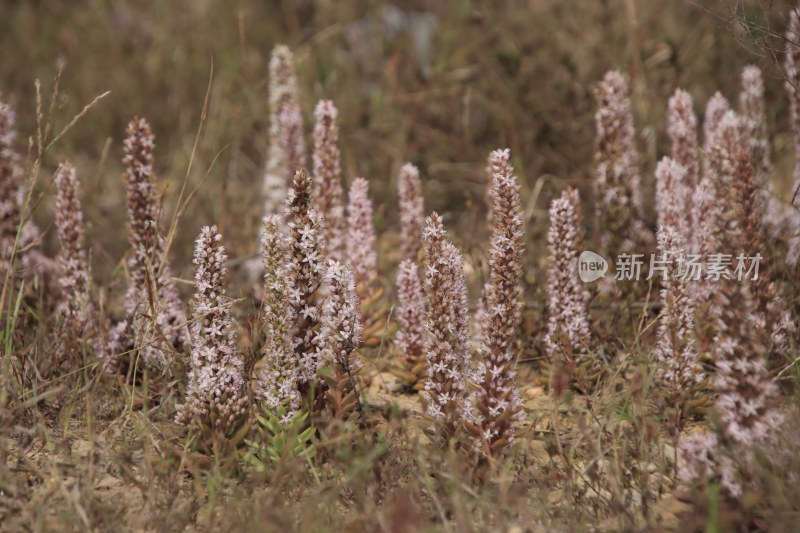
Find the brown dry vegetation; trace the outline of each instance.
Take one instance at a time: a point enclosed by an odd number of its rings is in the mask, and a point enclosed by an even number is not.
[[[363,397],[370,423],[365,430],[313,440],[311,460],[292,458],[261,471],[243,459],[247,447],[224,457],[199,452],[172,418],[184,386],[182,374],[155,390],[102,373],[89,346],[77,375],[41,381],[36,370],[54,351],[51,286],[42,281],[27,285],[16,309],[18,284],[8,290],[3,310],[3,368],[10,367],[9,403],[0,402],[0,530],[186,531],[662,531],[754,529],[792,530],[800,520],[798,420],[790,416],[780,458],[770,451],[756,454],[759,484],[742,507],[727,509],[713,486],[695,494],[675,481],[675,444],[659,408],[648,397],[657,308],[640,301],[616,306],[601,298],[592,308],[592,329],[607,365],[602,383],[590,394],[568,394],[556,402],[548,393],[549,370],[544,360],[547,205],[569,184],[579,189],[591,227],[594,85],[610,67],[623,71],[630,80],[647,216],[653,227],[654,164],[669,148],[665,132],[666,101],[678,86],[691,91],[699,117],[705,101],[718,89],[735,103],[742,66],[756,63],[764,73],[774,181],[778,194],[789,194],[794,159],[782,70],[772,50],[779,47],[790,3],[761,1],[654,2],[641,0],[492,2],[250,1],[8,1],[0,7],[0,91],[17,109],[18,150],[26,155],[26,175],[34,184],[35,219],[44,232],[42,249],[51,258],[59,246],[53,227],[52,175],[60,161],[71,160],[80,174],[96,301],[102,317],[119,316],[125,290],[127,241],[121,159],[124,127],[132,116],[147,116],[157,137],[155,168],[163,195],[162,230],[169,231],[172,271],[185,304],[192,293],[191,245],[202,225],[217,224],[231,256],[233,314],[245,352],[259,349],[259,308],[243,266],[257,254],[262,203],[261,180],[268,144],[267,61],[275,43],[289,43],[295,54],[307,134],[316,100],[329,97],[338,107],[344,181],[366,176],[374,205],[384,312],[392,311],[394,271],[400,260],[396,190],[397,172],[406,160],[420,166],[427,211],[443,212],[451,236],[465,256],[471,301],[476,301],[486,274],[485,162],[490,150],[508,145],[521,187],[526,232],[525,305],[518,381],[526,415],[509,457],[495,464],[469,469],[459,452],[434,447],[417,396],[397,392],[386,369],[395,357],[391,319],[378,347],[363,351]],[[797,402],[797,338],[776,369],[785,410]],[[777,266],[773,272],[796,319],[800,301],[797,272]],[[49,124],[50,140],[93,99],[111,91],[38,158],[37,132]],[[710,427],[700,404],[688,431]],[[38,113],[35,80],[41,80],[42,111]],[[770,243],[769,253],[785,253]]]

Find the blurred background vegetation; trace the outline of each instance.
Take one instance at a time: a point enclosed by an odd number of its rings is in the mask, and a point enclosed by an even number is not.
[[[790,3],[777,1],[519,0],[501,2],[458,0],[379,1],[135,0],[3,0],[0,10],[0,90],[17,108],[21,151],[36,128],[34,80],[40,79],[46,96],[59,69],[63,68],[56,121],[63,125],[97,94],[112,91],[50,154],[44,175],[50,177],[60,159],[71,159],[81,175],[96,278],[107,282],[127,250],[123,183],[120,161],[125,124],[134,114],[149,118],[157,135],[156,169],[165,198],[164,220],[169,220],[188,166],[210,77],[212,86],[209,112],[189,178],[199,189],[179,229],[172,253],[177,275],[188,276],[192,242],[202,224],[217,223],[236,258],[255,253],[261,208],[261,179],[267,147],[267,63],[272,45],[287,42],[295,51],[307,132],[317,99],[332,98],[339,108],[345,180],[364,175],[371,181],[378,231],[396,227],[395,190],[397,170],[406,159],[421,167],[428,209],[444,211],[450,224],[460,225],[456,238],[468,250],[483,206],[485,159],[491,149],[508,146],[522,183],[531,237],[540,240],[546,229],[546,206],[555,193],[568,183],[578,186],[590,210],[594,129],[592,88],[606,69],[618,68],[631,79],[646,195],[652,195],[654,162],[667,150],[664,117],[667,98],[679,86],[692,92],[698,114],[716,89],[736,102],[740,69],[749,62],[759,65],[765,73],[768,117],[778,176],[786,176],[782,188],[788,188],[791,147],[780,62],[770,51],[779,47]],[[53,217],[46,201],[35,215],[45,228]],[[529,261],[540,262],[544,249],[533,244]],[[53,250],[53,234],[45,244]]]

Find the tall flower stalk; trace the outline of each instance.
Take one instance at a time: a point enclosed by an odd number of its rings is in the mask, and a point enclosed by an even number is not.
[[[418,167],[406,162],[401,168],[398,179],[398,191],[401,233],[401,242],[402,252],[405,259],[417,260],[422,244],[421,236],[424,223],[424,201]]]
[[[764,98],[764,85],[761,71],[757,66],[748,65],[741,71],[741,90],[739,96],[739,108],[741,133],[749,147],[749,156],[753,164],[759,184],[765,184],[771,167],[770,158],[770,149],[766,118]]]
[[[596,217],[597,225],[601,232],[600,238],[602,249],[608,257],[615,257],[622,251],[632,249],[635,244],[650,243],[652,236],[642,222],[642,202],[638,164],[638,152],[635,146],[635,133],[627,83],[618,71],[608,71],[595,90],[597,109],[595,116],[596,138],[595,168],[596,190],[598,199]]]
[[[588,360],[590,337],[588,314],[589,293],[585,290],[579,277],[578,265],[579,255],[583,248],[583,226],[578,191],[568,187],[559,198],[552,201],[549,212],[550,226],[547,236],[550,258],[547,289],[548,317],[547,334],[545,338],[545,346],[553,363],[572,368]]]
[[[363,333],[363,343],[365,347],[374,347],[379,345],[386,328],[386,314],[382,304],[383,288],[378,278],[377,267],[377,255],[375,249],[376,239],[373,224],[373,209],[369,194],[369,182],[363,178],[356,178],[351,185],[347,213],[348,232],[346,245],[347,263],[353,274],[356,283]]]
[[[327,229],[326,234],[327,247],[326,252],[327,257],[342,261],[344,257],[345,221],[344,212],[344,196],[342,184],[340,154],[338,143],[339,130],[336,122],[338,111],[331,100],[319,100],[315,110],[315,122],[313,134],[314,142],[313,161],[314,195],[316,207],[319,213],[325,220]]]
[[[13,146],[16,139],[15,121],[16,117],[10,105],[4,102],[0,94],[0,276],[5,277],[8,271],[14,269],[13,258],[19,258],[24,269],[29,273],[37,271],[46,263],[44,258],[33,246],[39,238],[39,230],[31,219],[25,220],[25,197],[26,193],[21,158]]]
[[[661,281],[661,299],[662,307],[659,317],[658,338],[653,357],[656,368],[655,376],[656,382],[663,389],[667,405],[675,411],[672,422],[673,431],[679,431],[682,424],[684,407],[691,398],[691,391],[701,380],[702,375],[699,368],[694,336],[694,311],[691,300],[692,282],[681,275],[681,265],[685,264],[686,252],[685,242],[682,235],[673,226],[661,226],[657,234],[659,256],[663,266]]]
[[[692,208],[693,194],[697,187],[701,177],[697,125],[697,119],[694,113],[693,100],[690,94],[678,88],[668,102],[668,115],[667,132],[671,145],[671,158],[686,170],[681,181],[682,189],[681,195],[677,200],[678,207],[681,212],[686,228],[694,227],[697,222],[692,217],[693,212]],[[687,243],[690,237],[687,233],[682,234]]]
[[[156,180],[153,169],[155,138],[146,119],[134,118],[128,125],[126,139],[124,143],[125,155],[123,159],[127,192],[127,208],[131,254],[128,260],[130,279],[125,301],[126,318],[114,328],[105,356],[112,369],[117,365],[113,360],[116,354],[134,348],[138,348],[146,364],[160,366],[167,364],[171,358],[172,348],[181,349],[187,344],[186,320],[177,290],[172,280],[165,252],[165,241],[158,231],[160,208],[155,186]]]
[[[263,183],[263,193],[265,200],[265,211],[267,215],[275,213],[284,197],[295,172],[306,165],[305,144],[303,137],[302,119],[300,114],[297,79],[295,74],[294,57],[288,46],[279,44],[273,48],[269,64],[269,151]]]
[[[294,343],[296,322],[291,301],[293,289],[292,278],[293,264],[289,256],[290,243],[287,235],[281,231],[281,218],[276,215],[265,217],[261,246],[264,270],[263,322],[265,338],[262,348],[262,359],[256,366],[256,380],[255,395],[283,424],[288,424],[301,407],[299,363],[294,350]]]
[[[71,367],[82,361],[82,349],[86,334],[92,329],[93,306],[90,299],[89,286],[90,282],[89,267],[85,245],[85,229],[79,194],[79,184],[74,167],[68,163],[63,163],[58,168],[55,179],[56,195],[55,206],[56,228],[60,245],[56,258],[56,266],[61,294],[56,310],[61,323],[58,350],[58,360],[67,360]]]
[[[418,270],[417,264],[410,259],[404,259],[397,268],[397,289],[398,305],[396,314],[399,327],[395,339],[395,344],[401,355],[404,368],[400,375],[411,389],[420,390],[424,387],[424,380],[426,368],[425,351],[425,325],[426,301]]]
[[[354,275],[356,284],[364,290],[377,279],[377,256],[375,250],[375,234],[373,226],[373,212],[372,203],[369,197],[369,182],[363,178],[356,178],[351,185],[349,197],[348,212],[347,259]]]
[[[489,267],[489,279],[486,290],[486,302],[483,341],[479,349],[479,366],[476,375],[479,387],[475,400],[475,405],[483,452],[491,454],[500,453],[515,437],[514,423],[522,415],[522,408],[515,382],[515,367],[519,329],[521,318],[521,303],[522,260],[524,249],[524,236],[519,185],[510,165],[493,175],[490,193],[493,217]]]
[[[191,328],[191,359],[185,403],[179,406],[176,419],[179,423],[197,428],[204,439],[213,449],[222,446],[236,431],[248,414],[249,403],[244,372],[244,360],[236,345],[237,337],[230,313],[231,302],[226,293],[227,277],[227,255],[221,243],[222,238],[215,226],[204,226],[196,241],[194,254],[195,276],[195,288],[194,307]]]
[[[293,345],[299,368],[299,375],[302,389],[306,391],[310,385],[316,382],[320,365],[319,346],[319,333],[321,314],[318,290],[322,284],[325,273],[325,259],[323,253],[325,246],[325,228],[324,221],[312,206],[312,181],[305,169],[300,169],[295,175],[288,196],[284,218],[289,228],[288,242],[289,248],[288,254],[290,269],[288,273],[290,307],[284,311],[295,320]]]
[[[715,141],[715,135],[725,114],[731,110],[730,102],[718,91],[706,102],[703,125],[703,145],[706,156],[713,145]]]
[[[321,362],[331,370],[321,374],[325,382],[325,405],[331,419],[343,421],[354,421],[357,416],[362,427],[367,422],[360,401],[355,377],[361,369],[360,363],[355,357],[355,352],[361,344],[361,326],[359,318],[355,282],[349,269],[337,261],[329,260],[326,270],[325,283],[328,291],[328,295],[322,308],[322,326],[320,332]]]
[[[466,381],[469,374],[470,362],[468,346],[468,324],[466,287],[463,271],[463,259],[455,247],[449,242],[441,219],[436,212],[427,219],[423,234],[424,264],[425,271],[424,286],[428,304],[427,313],[425,350],[428,366],[428,371],[425,387],[425,406],[427,414],[437,421],[437,437],[440,444],[445,445],[463,427],[463,423],[469,416]]]
[[[682,241],[686,241],[693,232],[693,227],[688,219],[691,215],[691,210],[687,211],[686,198],[690,196],[691,191],[686,189],[686,175],[688,171],[683,165],[671,158],[665,156],[658,164],[655,171],[656,181],[656,206],[658,226],[663,228],[669,226],[679,233]]]

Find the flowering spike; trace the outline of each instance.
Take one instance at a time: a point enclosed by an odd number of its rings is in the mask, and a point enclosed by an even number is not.
[[[81,359],[81,342],[90,328],[93,311],[89,291],[89,267],[85,247],[85,233],[83,216],[79,196],[79,186],[74,167],[68,163],[63,163],[58,168],[55,179],[56,193],[55,209],[56,225],[60,246],[56,259],[56,263],[61,291],[61,298],[56,309],[62,323],[59,347],[59,359],[69,358],[71,363],[78,363]]]
[[[749,145],[749,154],[757,175],[758,183],[764,184],[770,170],[770,148],[766,120],[764,97],[764,87],[761,70],[752,64],[743,68],[741,75],[741,91],[739,97],[739,110],[741,118],[741,136]]]
[[[303,132],[303,125],[301,109],[298,103],[293,101],[288,101],[281,109],[279,113],[278,120],[282,133],[280,140],[284,159],[282,169],[283,167],[287,185],[291,181],[291,177],[296,171],[305,166],[305,142]]]
[[[325,223],[312,207],[312,181],[305,169],[301,169],[295,174],[288,196],[284,218],[289,226],[289,270],[291,312],[296,321],[294,348],[298,358],[301,385],[316,381],[320,363],[318,353],[318,335],[320,311],[317,301],[317,292],[322,282],[325,271],[323,251],[325,247]]]
[[[425,331],[424,326],[426,307],[426,302],[416,263],[409,259],[405,259],[399,264],[397,272],[397,293],[399,305],[397,311],[397,318],[399,327],[395,340],[395,344],[400,352],[409,375],[410,387],[417,388],[423,385],[425,370],[424,350],[425,346]]]
[[[194,254],[195,276],[195,290],[193,319],[191,327],[191,359],[185,403],[179,406],[176,421],[185,425],[193,425],[217,438],[223,439],[232,435],[247,415],[249,407],[244,370],[244,360],[236,345],[236,332],[231,320],[230,301],[226,293],[227,271],[225,264],[227,256],[216,227],[204,226],[196,242]]]
[[[665,156],[658,164],[655,171],[656,181],[656,204],[658,227],[664,227],[669,226],[679,233],[683,241],[689,238],[692,231],[687,215],[685,199],[690,196],[690,191],[686,190],[686,179],[687,169],[677,161]]]
[[[521,318],[520,306],[524,239],[519,185],[510,165],[504,168],[499,167],[493,177],[490,192],[493,217],[489,264],[490,270],[486,293],[485,321],[482,328],[484,338],[479,351],[478,390],[476,404],[481,432],[480,437],[485,450],[491,453],[497,453],[514,439],[514,421],[521,416],[522,408],[514,380],[515,374],[516,344]],[[507,158],[508,150],[496,150],[491,159],[500,159],[503,153]]]
[[[416,261],[422,245],[421,236],[424,223],[424,201],[418,168],[410,163],[406,163],[401,167],[398,180],[398,191],[401,229],[401,245],[404,258]]]
[[[703,124],[703,137],[704,149],[707,153],[713,145],[715,140],[714,137],[722,119],[726,113],[730,111],[731,107],[727,99],[718,91],[709,99],[706,105]]]
[[[281,415],[283,423],[288,423],[301,407],[301,401],[299,386],[298,362],[294,350],[294,340],[296,320],[291,303],[291,295],[293,288],[291,283],[292,265],[289,256],[290,243],[287,235],[281,231],[281,220],[276,214],[264,218],[264,230],[261,241],[264,273],[263,321],[265,333],[265,339],[262,349],[263,360],[257,364],[255,395],[257,399],[265,403],[272,411]]]
[[[712,176],[704,176],[693,196],[693,213],[692,218],[697,221],[692,237],[690,248],[692,254],[707,258],[714,254],[719,252],[719,226],[721,222],[721,204]],[[702,272],[701,278],[694,283],[694,288],[690,293],[691,305],[695,310],[696,320],[700,327],[698,333],[699,347],[702,352],[708,351],[712,345],[714,336],[713,321],[708,319],[715,311],[714,285],[711,281],[704,279],[706,273]]]
[[[156,181],[153,165],[154,136],[147,121],[142,118],[135,118],[129,123],[124,144],[125,155],[123,159],[127,192],[127,208],[130,233],[129,237],[132,253],[128,260],[128,267],[131,277],[125,302],[126,319],[115,328],[107,352],[105,357],[113,357],[115,349],[130,346],[130,342],[142,346],[141,351],[146,364],[166,365],[171,351],[164,341],[179,349],[187,344],[186,320],[175,285],[171,280],[168,262],[164,251],[165,243],[158,231],[158,222],[160,211],[155,185]],[[116,363],[106,360],[112,369]],[[133,333],[134,339],[125,339]]]
[[[358,311],[355,282],[349,268],[334,260],[329,260],[326,270],[325,283],[328,289],[328,294],[322,309],[322,326],[320,330],[320,358],[323,363],[331,368],[332,372],[324,375],[327,384],[326,397],[326,405],[333,419],[347,420],[358,411],[362,424],[364,423],[354,379],[354,375],[360,370],[360,363],[352,358],[353,353],[361,344],[361,328]]]
[[[351,185],[348,206],[348,223],[347,254],[348,260],[358,286],[366,287],[377,278],[377,257],[375,251],[375,235],[373,225],[373,212],[372,203],[369,197],[369,182],[363,178],[356,178]]]
[[[299,112],[298,88],[295,70],[293,54],[287,46],[278,44],[273,48],[269,64],[269,103],[270,113],[268,158],[263,183],[263,192],[265,199],[265,212],[268,216],[276,211],[296,171],[305,165],[305,151],[302,130],[302,119]],[[286,153],[289,149],[294,153]],[[289,111],[284,110],[289,106]]]
[[[548,330],[544,341],[553,363],[558,362],[569,366],[575,363],[580,363],[587,359],[590,336],[588,313],[589,294],[581,284],[578,271],[578,258],[583,248],[582,221],[579,196],[577,190],[570,188],[562,192],[561,198],[553,200],[549,211],[550,225],[547,236],[550,258],[547,292],[548,302]]]
[[[466,404],[466,380],[469,370],[469,353],[467,344],[468,324],[466,301],[466,288],[463,271],[463,260],[457,250],[449,241],[441,219],[436,212],[427,219],[423,234],[425,276],[423,281],[428,302],[425,351],[428,364],[428,373],[425,386],[426,396],[425,400],[426,412],[439,423],[438,435],[440,443],[446,444],[460,429],[468,411]]]
[[[326,238],[327,242],[326,256],[339,260],[343,259],[343,254],[345,226],[340,156],[338,145],[339,130],[336,122],[338,111],[331,100],[320,100],[317,105],[315,111],[313,166],[314,186],[314,195],[318,212],[324,218],[327,228]]]
[[[631,240],[650,243],[652,236],[642,222],[642,204],[638,166],[638,153],[635,146],[635,133],[627,83],[618,71],[608,71],[595,90],[597,105],[595,123],[597,134],[595,159],[596,190],[598,199],[597,210],[598,227],[602,229],[601,246],[608,256],[615,257],[620,251],[633,246]]]
[[[493,210],[492,186],[495,175],[508,175],[513,174],[510,164],[510,149],[502,149],[500,150],[493,150],[488,157],[486,170],[487,178],[486,196],[487,212],[487,220],[490,230],[494,227],[495,221],[494,208]]]
[[[735,207],[732,193],[733,177],[736,167],[736,158],[743,146],[742,141],[739,115],[729,110],[722,117],[713,134],[713,143],[707,151],[708,170],[717,190],[717,196],[721,203],[721,214],[728,216],[727,220],[719,220],[720,224],[717,229],[721,246],[733,249],[732,245],[733,233],[727,230],[733,230],[730,215]]]
[[[6,270],[14,267],[11,263],[12,257],[20,257],[23,266],[26,270],[37,271],[46,264],[46,260],[36,249],[30,248],[39,238],[39,230],[32,220],[27,220],[22,228],[17,243],[17,233],[25,215],[24,211],[26,190],[20,156],[13,147],[16,138],[15,123],[15,114],[10,105],[3,101],[0,94],[0,276],[5,277]]]
[[[686,224],[687,229],[693,227],[696,222],[692,218],[692,193],[696,189],[700,179],[700,169],[697,124],[697,120],[693,108],[693,99],[687,91],[677,89],[668,104],[668,124],[667,131],[671,144],[671,158],[686,170],[682,182],[683,196],[678,200],[678,205]],[[689,237],[684,234],[684,239]]]
[[[661,296],[662,308],[659,316],[658,339],[653,358],[656,365],[655,379],[665,390],[668,396],[668,404],[678,410],[676,423],[680,425],[680,419],[685,401],[689,399],[689,392],[701,379],[698,364],[694,338],[694,311],[690,297],[692,288],[690,280],[681,276],[680,269],[685,259],[686,251],[683,236],[672,226],[661,226],[657,234],[659,256],[665,266],[661,283]]]

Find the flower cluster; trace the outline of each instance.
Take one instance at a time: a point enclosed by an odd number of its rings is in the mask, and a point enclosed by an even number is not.
[[[580,200],[577,190],[570,188],[561,193],[561,197],[552,201],[549,212],[550,222],[547,238],[550,256],[547,291],[548,311],[548,323],[545,344],[551,359],[566,364],[580,363],[587,358],[590,335],[588,316],[588,308],[589,294],[581,284],[578,273],[578,259],[583,246]]]
[[[314,192],[315,204],[319,213],[325,220],[327,229],[326,236],[327,247],[326,256],[339,260],[343,259],[345,230],[344,205],[341,172],[340,152],[338,146],[339,129],[336,122],[338,111],[331,100],[319,100],[315,110],[315,123],[313,133],[314,142],[313,161]]]
[[[669,404],[681,412],[689,390],[701,380],[701,374],[698,370],[697,355],[694,337],[694,311],[690,297],[692,288],[690,280],[683,279],[677,274],[686,251],[685,241],[682,235],[672,226],[661,226],[657,234],[658,250],[665,265],[666,271],[661,283],[661,298],[662,308],[659,316],[658,339],[653,358],[656,365],[655,379],[667,392]]]
[[[348,262],[360,291],[369,286],[377,277],[377,258],[375,250],[375,235],[373,225],[373,212],[372,203],[369,197],[369,182],[363,178],[356,178],[351,185],[347,213],[348,232],[346,245]]]
[[[284,221],[276,216],[265,217],[262,244],[264,268],[264,325],[265,337],[262,360],[256,365],[256,397],[281,416],[282,423],[288,423],[302,407],[312,389],[316,391],[317,397],[310,409],[328,408],[336,419],[347,419],[359,405],[354,379],[358,366],[350,356],[361,344],[361,325],[357,317],[357,301],[354,281],[350,270],[335,260],[324,261],[325,225],[312,206],[312,180],[302,168],[296,174],[288,195]],[[331,371],[320,371],[327,366]]]
[[[397,289],[398,307],[396,312],[399,328],[395,339],[395,343],[403,358],[411,388],[421,386],[424,378],[426,364],[424,356],[425,340],[425,332],[424,325],[426,309],[426,302],[416,263],[409,259],[405,259],[399,264],[397,272]]]
[[[256,367],[257,386],[254,395],[273,412],[280,413],[283,423],[288,423],[301,407],[298,362],[294,352],[295,318],[287,311],[293,308],[290,304],[292,287],[290,283],[293,264],[288,255],[290,244],[287,235],[281,231],[281,221],[278,215],[265,216],[261,246],[264,270],[263,322],[265,333],[265,339],[262,348],[262,358]]]
[[[627,83],[619,72],[609,71],[598,85],[595,92],[598,107],[595,115],[596,139],[595,170],[597,202],[597,222],[601,232],[601,247],[608,256],[615,256],[622,250],[632,247],[633,242],[648,243],[653,240],[649,231],[642,222],[642,203],[638,167],[638,153],[635,146],[635,133]]]
[[[55,224],[60,245],[56,260],[61,297],[56,310],[60,318],[62,327],[59,346],[59,360],[70,359],[73,364],[81,360],[80,341],[91,326],[92,312],[89,290],[89,268],[85,246],[85,233],[83,216],[79,196],[79,185],[74,167],[68,163],[63,163],[58,168],[55,179],[56,194],[55,207]]]
[[[128,125],[124,146],[125,154],[123,160],[127,193],[127,207],[131,253],[127,264],[131,276],[125,301],[126,318],[115,327],[105,354],[107,364],[113,369],[117,365],[113,360],[118,350],[140,345],[144,361],[148,364],[164,365],[168,362],[171,346],[179,349],[187,344],[186,320],[177,290],[171,278],[165,251],[165,243],[158,231],[160,208],[155,186],[155,174],[153,170],[155,138],[146,119],[134,118]]]
[[[438,433],[440,443],[444,444],[459,431],[468,413],[466,380],[469,372],[467,294],[463,271],[463,260],[457,249],[449,242],[440,216],[435,212],[427,219],[423,234],[424,265],[425,271],[424,286],[428,304],[427,310],[425,351],[428,367],[425,389],[426,394],[425,403],[427,413],[439,422]]]
[[[494,174],[490,191],[493,218],[489,266],[490,270],[485,299],[486,303],[484,323],[481,329],[484,333],[479,352],[479,366],[477,374],[479,389],[476,396],[476,410],[479,418],[480,437],[485,451],[497,452],[514,439],[514,422],[521,416],[522,408],[514,382],[515,373],[516,345],[521,318],[522,257],[524,250],[524,237],[519,185],[509,164]],[[508,149],[495,151],[492,159],[508,159]]]
[[[236,345],[236,332],[231,320],[230,301],[226,294],[227,256],[216,227],[204,226],[196,242],[194,254],[195,276],[195,292],[193,317],[191,327],[191,360],[186,393],[186,402],[177,408],[176,422],[186,425],[194,424],[202,430],[221,437],[230,437],[248,413],[249,403],[244,372],[244,360]]]
[[[270,113],[269,136],[269,151],[263,183],[263,192],[265,199],[265,212],[268,216],[276,211],[296,171],[305,165],[305,152],[303,136],[302,120],[299,110],[298,89],[293,54],[286,45],[276,45],[272,50],[269,66],[269,103]],[[293,154],[286,154],[287,150],[292,150]],[[293,168],[286,163],[298,166]],[[289,111],[284,110],[289,105]]]
[[[422,245],[421,235],[424,223],[424,200],[418,167],[406,162],[401,168],[398,179],[399,213],[401,230],[401,245],[404,258],[416,261]]]
[[[717,396],[715,406],[721,425],[719,435],[693,438],[683,444],[682,451],[687,466],[681,476],[688,479],[716,475],[728,494],[735,498],[741,497],[748,472],[748,461],[738,465],[733,458],[749,456],[745,453],[752,446],[766,444],[773,428],[778,428],[782,416],[775,406],[777,388],[770,376],[766,364],[766,357],[787,326],[785,320],[770,312],[769,302],[779,302],[764,277],[752,283],[743,283],[733,279],[722,279],[714,296],[717,303],[712,309],[716,333],[713,345],[716,371],[713,384]],[[747,149],[742,150],[734,132],[738,122],[729,111],[721,121],[710,156],[710,164],[720,187],[725,187],[728,208],[721,211],[719,216],[721,240],[747,254],[761,249],[761,234],[759,230],[758,187],[754,169]]]
[[[354,279],[348,267],[335,260],[329,260],[326,270],[325,281],[328,294],[322,309],[322,322],[320,332],[320,357],[322,364],[330,368],[332,372],[322,373],[326,383],[326,407],[334,420],[347,420],[361,409],[354,377],[360,369],[360,365],[351,355],[359,347],[361,340],[361,330]]]

